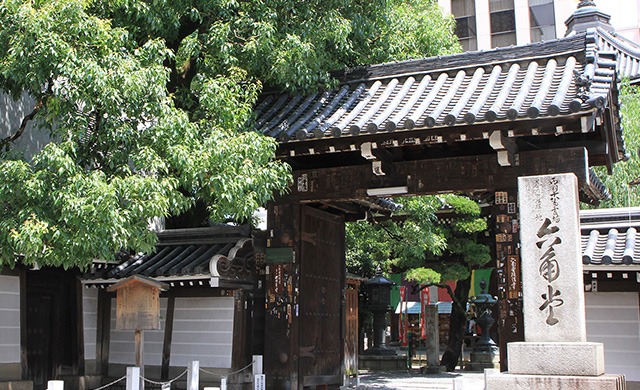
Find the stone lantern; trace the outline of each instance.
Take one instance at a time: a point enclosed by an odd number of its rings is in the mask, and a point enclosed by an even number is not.
[[[390,291],[392,286],[397,284],[381,275],[381,271],[379,269],[377,275],[373,278],[365,283],[368,294],[368,303],[367,307],[373,312],[373,347],[364,352],[369,355],[396,355],[395,351],[386,347],[385,342],[386,313],[393,309],[390,304]]]
[[[491,339],[490,334],[491,326],[495,321],[492,315],[492,310],[497,300],[486,292],[486,283],[484,279],[480,282],[481,293],[472,298],[471,302],[475,305],[477,316],[476,322],[480,329],[480,338],[475,344],[471,356],[471,369],[475,371],[487,368],[497,368],[499,365],[499,360],[498,347],[495,342]]]

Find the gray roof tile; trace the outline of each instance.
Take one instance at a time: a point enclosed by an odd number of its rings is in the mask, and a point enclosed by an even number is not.
[[[640,245],[636,245],[637,237],[637,230],[640,225],[640,207],[633,208],[603,209],[581,211],[581,228],[582,232],[581,243],[583,265],[588,266],[602,266],[603,271],[609,266],[628,266],[637,271],[640,264]]]
[[[144,275],[165,281],[180,280],[200,280],[213,277],[210,271],[211,262],[228,264],[240,262],[244,268],[246,261],[253,261],[253,248],[248,227],[223,226],[225,227],[169,230],[159,232],[159,241],[154,252],[147,254],[130,254],[125,252],[121,253],[117,262],[107,263],[95,261],[93,265],[82,277],[85,284],[92,284],[105,285],[133,275]],[[221,278],[237,279],[237,275],[228,275],[223,271],[218,270]]]
[[[364,77],[354,80],[358,75],[357,71],[343,73],[344,82],[338,91],[326,91],[307,96],[267,95],[256,111],[257,129],[285,143],[292,140],[303,141],[329,137],[353,136],[380,132],[407,131],[417,128],[447,127],[478,122],[509,121],[574,114],[581,111],[588,112],[606,99],[622,60],[625,69],[632,70],[640,51],[626,46],[616,46],[617,38],[610,33],[594,29],[577,37],[564,38],[553,42],[488,52],[481,58],[478,53],[466,53],[445,57],[372,66],[362,71]]]

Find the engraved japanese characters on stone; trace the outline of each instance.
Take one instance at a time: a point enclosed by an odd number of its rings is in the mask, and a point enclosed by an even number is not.
[[[562,305],[565,302],[560,298],[561,292],[551,284],[557,280],[560,275],[560,269],[558,261],[556,258],[555,246],[561,244],[562,240],[558,235],[560,229],[556,226],[552,226],[552,221],[548,218],[546,218],[537,232],[537,236],[540,240],[535,243],[542,253],[539,259],[539,274],[547,283],[547,292],[542,294],[543,303],[539,308],[540,311],[547,311],[547,316],[546,323],[551,326],[558,324],[559,320],[554,315],[554,308]]]

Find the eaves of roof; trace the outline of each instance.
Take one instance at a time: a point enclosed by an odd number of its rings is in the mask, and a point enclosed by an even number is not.
[[[596,35],[598,39],[598,43],[601,50],[608,51],[614,51],[617,55],[617,67],[620,77],[628,78],[632,84],[636,84],[640,83],[640,46],[624,37],[614,32],[599,28]]]
[[[209,286],[216,287],[221,282],[252,285],[254,272],[253,268],[253,243],[247,228],[227,226],[226,227],[168,230],[158,233],[159,241],[154,252],[133,254],[121,253],[119,262],[107,263],[96,261],[92,266],[81,278],[84,285],[104,286],[112,284],[134,275],[150,277],[157,281],[167,283],[171,286]]]
[[[277,138],[281,144],[342,138],[396,132],[411,138],[413,130],[532,121],[559,118],[591,118],[582,122],[582,128],[571,130],[584,133],[595,131],[594,118],[596,111],[605,107],[611,98],[617,101],[617,52],[601,50],[598,30],[592,30],[561,39],[522,46],[370,66],[334,73],[343,82],[337,90],[321,91],[310,95],[264,94],[256,108],[256,129],[266,135]],[[615,161],[624,158],[624,144],[621,131],[615,128],[613,137],[618,145]],[[536,125],[527,126],[535,137]],[[466,140],[463,133],[459,141]]]

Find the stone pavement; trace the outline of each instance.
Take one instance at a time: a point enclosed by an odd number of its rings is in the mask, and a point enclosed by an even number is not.
[[[448,372],[440,374],[420,374],[419,370],[414,369],[409,372],[405,371],[375,372],[360,372],[360,384],[356,390],[454,390],[454,380],[456,384],[455,390],[484,390],[484,372],[473,372],[457,370],[453,372]]]

